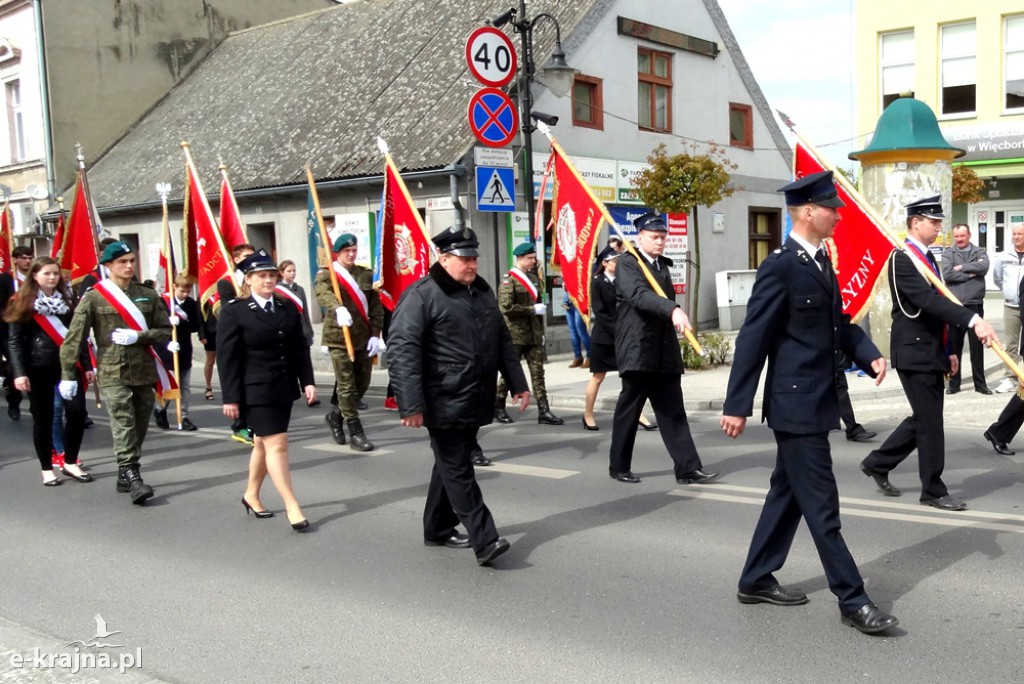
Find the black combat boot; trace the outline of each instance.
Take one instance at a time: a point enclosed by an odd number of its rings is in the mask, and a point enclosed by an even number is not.
[[[123,492],[121,482],[122,478],[127,481],[132,503],[136,505],[143,505],[150,498],[154,495],[154,490],[143,482],[138,464],[133,464],[123,468],[119,472],[118,490]]]
[[[361,425],[360,419],[356,418],[351,418],[346,420],[350,435],[350,447],[354,450],[362,452],[366,452],[374,450],[375,446],[366,436]]]
[[[338,445],[346,445],[346,437],[343,427],[343,423],[341,413],[336,409],[325,415],[325,421],[329,427],[333,438]]]
[[[168,415],[166,409],[155,408],[154,411],[155,422],[158,427],[165,430],[169,429]]]
[[[538,424],[559,425],[564,424],[564,421],[551,412],[550,407],[546,399],[540,399],[538,402]]]
[[[130,492],[131,484],[127,477],[127,467],[119,467],[118,476],[116,482],[116,491],[122,493]]]
[[[513,423],[513,419],[509,415],[506,410],[506,399],[503,397],[496,400],[494,419],[498,422],[504,424],[509,424]]]

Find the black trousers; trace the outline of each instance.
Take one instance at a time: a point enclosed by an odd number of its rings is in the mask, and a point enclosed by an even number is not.
[[[1024,424],[1024,401],[1015,392],[995,422],[989,427],[989,431],[996,440],[1006,443],[1011,442]]]
[[[428,489],[423,518],[425,540],[444,540],[452,535],[457,524],[462,523],[466,529],[474,550],[478,551],[497,539],[498,535],[491,513],[485,504],[476,479],[471,457],[474,448],[478,449],[477,436],[480,428],[458,429],[428,429],[435,460]]]
[[[34,367],[27,370],[30,385],[29,400],[30,409],[33,419],[33,444],[42,470],[50,470],[53,446],[52,435],[54,416],[54,396],[61,378],[61,369],[57,367]],[[66,460],[70,463],[77,461],[83,439],[85,418],[85,391],[80,383],[79,390],[71,401],[64,400],[64,443]]]
[[[955,326],[950,326],[949,331],[951,347],[958,360],[962,360],[964,345],[964,336],[967,335],[972,372],[973,385],[975,390],[987,387],[984,369],[984,346],[971,329],[961,329]],[[957,389],[961,386],[962,369],[958,366],[957,372],[950,377],[949,386]],[[965,307],[983,317],[983,304],[966,304]]]
[[[630,472],[639,418],[645,402],[650,399],[662,439],[674,463],[674,470],[677,478],[702,467],[690,430],[684,408],[680,374],[630,371],[621,374],[621,389],[615,409],[608,469],[613,472]]]
[[[833,469],[827,432],[805,435],[774,431],[777,447],[777,462],[770,481],[770,488],[754,533],[739,583],[739,591],[746,593],[771,587],[778,583],[773,573],[781,569],[786,560],[801,519],[805,520],[823,567],[830,590],[837,596],[841,613],[848,614],[856,611],[869,602],[859,570],[842,536],[839,514],[839,496]]]
[[[838,399],[838,405],[840,417],[844,425],[847,435],[852,435],[862,431],[862,427],[856,420],[849,392],[848,381],[844,370],[840,369],[836,377],[836,384]]]
[[[904,419],[879,448],[869,453],[862,463],[873,473],[885,475],[895,468],[916,448],[918,452],[920,478],[922,485],[920,500],[939,498],[947,495],[948,491],[941,477],[944,467],[943,390],[943,374],[938,372],[912,372],[896,369],[912,410],[912,415]]]

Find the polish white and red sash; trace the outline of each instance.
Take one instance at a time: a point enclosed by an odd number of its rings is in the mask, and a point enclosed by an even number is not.
[[[13,279],[13,285],[14,293],[18,292],[22,284],[26,279],[25,275],[17,271],[15,271]]]
[[[111,280],[107,279],[96,284],[94,288],[107,302],[117,310],[128,327],[138,332],[143,332],[149,329],[143,314],[135,304],[128,297],[124,291]],[[146,349],[153,358],[158,378],[156,384],[156,391],[162,395],[165,391],[178,389],[178,385],[172,373],[164,365],[151,345],[147,344]]]
[[[364,321],[369,325],[368,306],[367,298],[352,275],[350,274],[348,270],[336,262],[333,265],[334,270],[338,277],[338,281],[355,303]]]
[[[507,274],[521,284],[530,294],[534,303],[537,303],[539,298],[538,288],[532,283],[527,274],[517,268],[512,268]]]
[[[302,315],[304,308],[301,299],[294,293],[284,285],[278,284],[275,289],[277,293],[291,301],[297,308]]]
[[[37,313],[33,313],[33,319],[55,344],[59,349],[63,344],[68,331],[66,327],[58,317],[50,315],[44,315]],[[76,367],[85,374],[80,362],[76,362]],[[83,380],[84,389],[88,389],[88,382]],[[95,359],[91,357],[94,368],[95,366]]]

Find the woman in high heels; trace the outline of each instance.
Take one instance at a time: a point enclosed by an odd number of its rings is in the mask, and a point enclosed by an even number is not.
[[[73,313],[72,301],[64,284],[60,268],[54,258],[40,257],[33,262],[26,279],[17,296],[8,303],[3,319],[10,324],[8,343],[15,388],[28,393],[33,422],[33,444],[40,463],[43,485],[52,487],[63,483],[57,476],[58,471],[80,482],[92,482],[92,476],[83,471],[78,461],[85,426],[85,393],[81,383],[91,381],[94,375],[88,351],[84,345],[80,352],[78,381],[61,381],[60,349]],[[55,454],[53,448],[54,406],[59,386],[66,382],[80,384],[72,400],[64,400],[63,454]]]
[[[271,257],[262,249],[242,261],[237,267],[246,274],[239,298],[222,304],[218,325],[217,362],[224,404],[223,414],[233,420],[237,419],[243,405],[254,437],[254,446],[250,458],[248,482],[242,501],[246,513],[253,512],[258,519],[274,516],[262,503],[259,492],[268,473],[284,504],[289,523],[298,532],[310,527],[294,495],[290,474],[287,430],[293,402],[304,394],[307,404],[316,400],[313,370],[299,311],[291,301],[275,293],[279,272]]]
[[[582,419],[584,429],[590,431],[599,430],[594,417],[594,409],[598,392],[608,372],[617,370],[615,352],[616,291],[614,283],[617,259],[621,254],[609,245],[598,256],[600,270],[594,277],[591,289],[591,312],[592,328],[590,336],[590,364],[591,378],[586,389],[585,413]],[[643,430],[655,430],[658,426],[649,422],[645,416],[641,415],[638,422]]]

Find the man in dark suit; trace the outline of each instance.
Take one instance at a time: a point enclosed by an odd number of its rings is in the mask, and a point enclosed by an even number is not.
[[[837,595],[843,622],[869,634],[898,625],[898,620],[877,607],[866,595],[862,578],[840,532],[838,489],[833,472],[828,433],[839,426],[838,392],[836,387],[837,349],[844,352],[880,382],[885,377],[886,360],[859,327],[843,314],[838,282],[822,242],[831,236],[840,218],[838,208],[842,206],[829,171],[805,177],[782,188],[794,228],[784,246],[768,256],[759,267],[744,322],[738,336],[721,423],[724,433],[735,439],[744,431],[765,361],[768,365],[763,402],[763,418],[775,433],[777,456],[769,490],[739,582],[738,600],[742,603],[768,603],[785,607],[807,603],[806,594],[781,587],[774,575],[784,564],[802,516],[817,548],[831,592]]]
[[[645,402],[649,399],[656,415],[663,441],[674,463],[674,472],[678,484],[704,483],[717,478],[718,473],[704,471],[691,434],[683,404],[681,377],[683,371],[681,351],[676,334],[691,328],[688,317],[674,300],[670,268],[672,260],[663,256],[667,235],[667,225],[660,214],[648,213],[636,219],[638,253],[620,256],[615,283],[619,299],[616,311],[615,355],[621,381],[621,388],[614,415],[609,462],[609,476],[620,482],[639,483],[640,479],[630,470],[638,422]],[[643,259],[644,265],[667,296],[657,294],[647,279],[639,259]]]
[[[906,250],[895,250],[890,258],[888,276],[893,300],[891,338],[891,358],[913,411],[881,445],[864,459],[860,468],[887,496],[899,496],[901,491],[889,482],[888,474],[916,448],[919,454],[919,471],[922,484],[920,499],[922,503],[944,510],[964,510],[966,502],[950,495],[941,477],[944,466],[943,393],[945,374],[958,371],[958,360],[950,346],[948,325],[971,329],[981,342],[988,346],[997,339],[994,329],[976,313],[943,297],[917,269],[929,269],[940,279],[938,266],[929,248],[938,236],[944,218],[940,195],[935,195],[907,205],[907,229]]]

